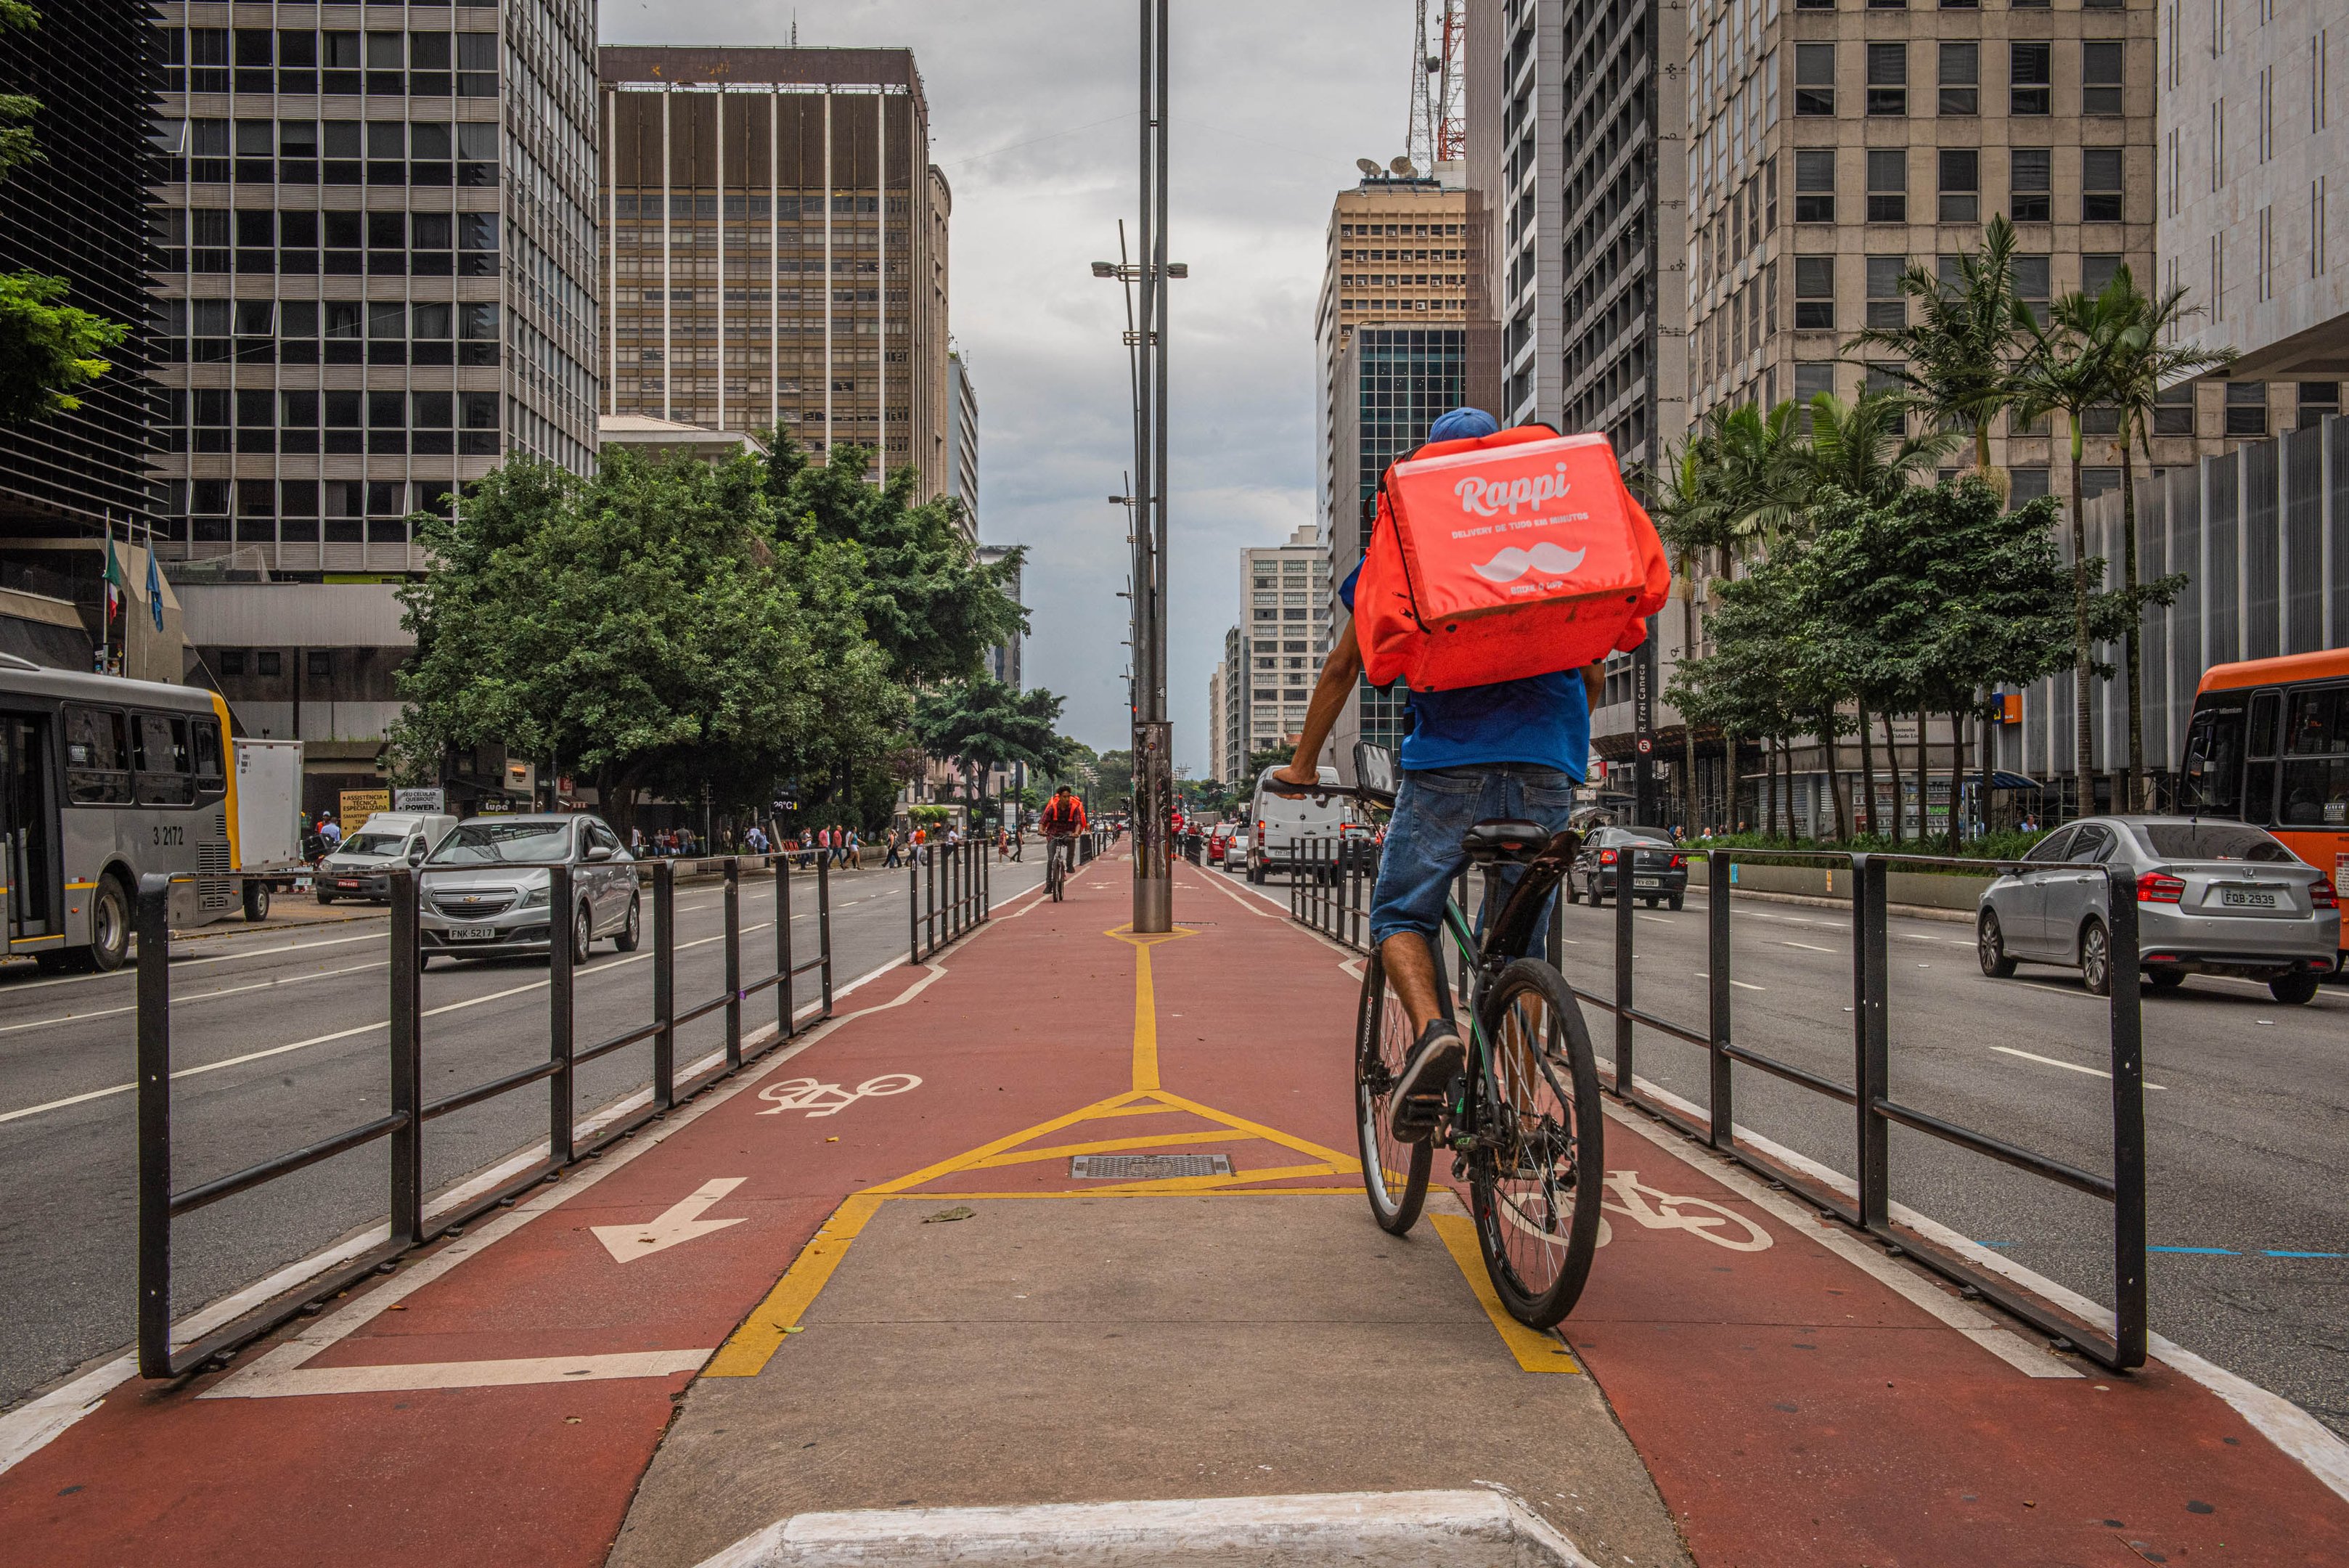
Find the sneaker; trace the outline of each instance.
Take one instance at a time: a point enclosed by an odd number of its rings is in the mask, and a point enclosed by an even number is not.
[[[1464,1047],[1453,1023],[1441,1019],[1430,1023],[1415,1045],[1409,1062],[1390,1093],[1391,1127],[1395,1137],[1407,1144],[1426,1141],[1443,1115],[1451,1079],[1464,1066]]]

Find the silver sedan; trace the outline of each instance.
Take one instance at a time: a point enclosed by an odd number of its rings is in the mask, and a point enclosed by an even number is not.
[[[2019,961],[2078,968],[2090,992],[2107,994],[2111,980],[2107,872],[2119,868],[2137,881],[2141,973],[2157,989],[2175,987],[2190,973],[2230,974],[2263,981],[2281,1003],[2304,1004],[2336,965],[2342,925],[2335,890],[2324,874],[2299,860],[2272,834],[2242,823],[2177,817],[2131,816],[2085,818],[2050,833],[2026,855],[2023,869],[1997,877],[1978,900],[1976,948],[1985,975],[2009,977]]]
[[[633,858],[608,826],[594,815],[564,815],[475,816],[458,825],[422,863],[419,893],[420,966],[434,956],[481,957],[543,956],[551,952],[551,933],[559,928],[550,904],[552,864],[566,864],[570,869],[572,908],[566,920],[574,961],[585,962],[591,941],[608,935],[624,953],[637,948],[641,934],[641,911]]]

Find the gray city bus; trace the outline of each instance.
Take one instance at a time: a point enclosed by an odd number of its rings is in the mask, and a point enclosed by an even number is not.
[[[182,929],[243,911],[256,919],[267,909],[265,883],[243,890],[227,874],[246,865],[238,843],[237,778],[229,764],[231,726],[223,700],[207,690],[54,670],[0,654],[0,828],[5,828],[5,952],[36,957],[44,969],[119,967],[129,954],[135,889],[143,873],[180,877],[171,892],[171,923]]]

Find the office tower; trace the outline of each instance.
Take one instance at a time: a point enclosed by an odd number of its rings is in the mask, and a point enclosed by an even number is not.
[[[2205,434],[2248,438],[2308,426],[2341,410],[2341,380],[2349,375],[2349,2],[2327,0],[2281,16],[2273,5],[2234,7],[2207,0],[2199,7],[2170,3],[2160,8],[2153,202],[2158,209],[2156,275],[2145,286],[2185,286],[2207,312],[2189,325],[2197,341],[2235,348],[2243,357],[2226,384],[2203,392],[2220,404],[2201,410]]]
[[[967,528],[976,537],[978,504],[978,409],[975,389],[967,362],[960,354],[950,350],[947,357],[949,381],[948,397],[949,431],[947,491],[962,502]]]
[[[1220,659],[1209,678],[1206,734],[1208,742],[1206,778],[1210,782],[1226,783],[1224,737],[1226,727],[1225,712],[1226,683],[1229,671],[1226,663]]]
[[[582,474],[592,471],[596,441],[594,12],[590,0],[471,0],[452,5],[240,8],[174,4],[157,8],[165,79],[155,130],[155,330],[169,410],[155,490],[159,532],[197,653],[251,732],[305,740],[312,810],[342,787],[374,787],[384,730],[400,711],[391,675],[408,649],[393,588],[424,564],[409,531],[411,512],[437,510],[506,458],[527,454]]]
[[[1253,787],[1247,767],[1248,760],[1250,670],[1247,664],[1249,639],[1237,625],[1226,631],[1224,657],[1216,670],[1223,687],[1216,727],[1211,732],[1221,780],[1244,788]]]
[[[0,91],[30,97],[42,106],[26,122],[40,155],[19,163],[0,184],[0,261],[7,270],[64,279],[71,291],[59,302],[139,329],[147,324],[147,226],[143,210],[149,123],[159,50],[141,6],[93,4],[44,7],[37,29],[0,28]],[[148,521],[146,487],[154,410],[143,336],[136,334],[108,354],[111,371],[78,392],[81,409],[0,428],[0,536],[101,535],[109,517],[118,538]],[[87,553],[93,582],[101,561],[94,548]]]
[[[916,465],[925,500],[950,487],[951,419],[947,335],[948,184],[928,160],[927,109],[913,56],[904,48],[605,47],[598,57],[603,98],[606,409],[726,429],[782,428],[815,452],[846,441],[882,452],[885,468]]]
[[[1022,658],[1023,635],[1015,629],[1005,641],[991,648],[986,655],[987,673],[1016,690],[1023,688]],[[1003,545],[980,545],[977,547],[977,560],[983,566],[995,566],[1003,561],[1011,547]],[[1021,590],[1021,574],[1015,571],[1005,587],[1005,593],[1019,603]]]
[[[1242,588],[1247,613],[1247,742],[1249,753],[1292,742],[1302,730],[1306,711],[1330,633],[1330,602],[1326,591],[1326,556],[1316,529],[1310,524],[1298,527],[1284,545],[1242,549]]]

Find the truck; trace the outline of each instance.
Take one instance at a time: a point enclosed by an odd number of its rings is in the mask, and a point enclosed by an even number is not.
[[[233,741],[235,832],[232,838],[234,870],[243,874],[242,904],[247,920],[260,920],[267,917],[272,892],[291,890],[307,870],[302,853],[304,828],[302,811],[303,747],[300,741],[233,737]]]

